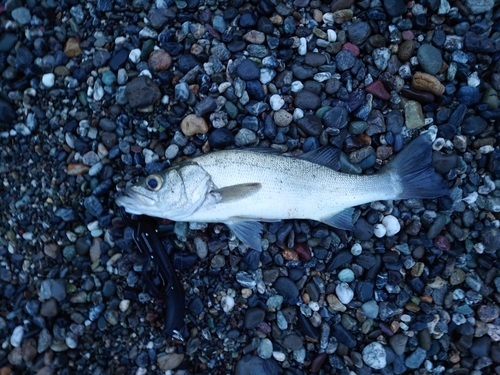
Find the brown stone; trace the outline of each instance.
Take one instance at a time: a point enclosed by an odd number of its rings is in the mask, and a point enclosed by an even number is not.
[[[82,52],[79,43],[76,38],[69,38],[66,43],[64,49],[64,53],[70,58],[79,56]]]
[[[60,66],[56,66],[54,69],[54,74],[57,76],[69,76],[71,73],[69,69],[66,66],[62,65]]]
[[[90,168],[90,167],[82,163],[70,163],[68,166],[67,170],[67,174],[72,176],[81,175],[87,173]]]
[[[188,136],[192,136],[198,134],[206,134],[208,131],[208,125],[203,117],[199,117],[193,114],[190,114],[184,118],[181,123],[181,129],[184,135]]]
[[[416,73],[413,77],[412,82],[412,86],[416,89],[431,92],[436,95],[441,95],[444,93],[445,89],[444,85],[441,84],[437,78],[429,74],[425,73]]]
[[[354,2],[354,0],[338,0],[333,3],[330,8],[331,12],[335,12],[335,11],[343,9],[347,9],[351,7],[351,6]]]
[[[294,250],[290,249],[285,249],[282,254],[284,259],[286,260],[293,261],[298,261],[299,259],[298,255]]]
[[[162,49],[158,49],[151,52],[149,56],[148,65],[151,71],[162,71],[170,68],[172,63],[172,59],[169,53],[168,53]]]
[[[398,56],[401,61],[404,62],[408,61],[413,55],[415,48],[415,42],[412,40],[405,40],[399,47]]]
[[[288,126],[293,120],[293,115],[288,112],[284,109],[281,109],[274,113],[273,118],[277,126],[281,127]]]
[[[338,10],[333,13],[334,22],[337,24],[341,24],[345,22],[350,21],[353,17],[353,11],[349,9],[344,9],[342,10]]]
[[[44,246],[44,254],[53,259],[57,259],[59,254],[60,254],[60,250],[59,245],[56,244],[58,243],[49,243]]]
[[[157,361],[158,366],[160,370],[166,372],[164,371],[172,370],[178,367],[182,362],[184,358],[184,354],[182,353],[171,353],[162,356],[158,356]]]
[[[250,43],[257,44],[263,44],[265,41],[265,35],[262,31],[252,30],[247,33],[243,35],[243,39],[248,42]]]
[[[393,150],[391,146],[387,145],[382,145],[378,147],[376,151],[376,155],[377,159],[384,160],[388,159],[387,158],[393,154]]]

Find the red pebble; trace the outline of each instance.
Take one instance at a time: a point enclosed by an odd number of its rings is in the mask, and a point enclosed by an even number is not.
[[[356,57],[360,54],[360,50],[358,46],[349,42],[347,42],[342,46],[342,50],[347,50],[351,51],[354,56]]]
[[[406,30],[402,32],[402,36],[403,40],[412,40],[414,39],[414,35],[412,31],[410,30]]]
[[[449,251],[450,249],[450,244],[447,238],[448,237],[442,236],[444,235],[440,235],[436,237],[434,241],[434,246],[438,249],[444,251]]]
[[[311,259],[311,251],[309,247],[305,244],[297,244],[295,247],[295,251],[299,256],[301,258],[307,261]]]
[[[384,100],[388,100],[390,99],[390,95],[385,88],[381,81],[377,80],[372,83],[366,87],[366,91],[372,94],[377,98]]]
[[[319,372],[327,358],[328,357],[326,353],[322,353],[315,357],[311,363],[311,366],[310,371],[313,373],[315,373]]]

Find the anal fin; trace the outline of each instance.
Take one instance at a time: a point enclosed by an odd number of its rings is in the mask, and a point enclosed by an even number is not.
[[[320,221],[328,225],[336,228],[345,230],[354,231],[355,229],[353,222],[353,218],[354,208],[351,207],[344,210],[331,216],[323,218]]]
[[[236,220],[225,223],[234,234],[246,245],[252,249],[259,251],[262,251],[261,240],[261,234],[263,230],[263,227],[261,223],[257,221],[244,221]]]

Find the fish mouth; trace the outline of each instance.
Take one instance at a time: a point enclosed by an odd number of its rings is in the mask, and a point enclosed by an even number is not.
[[[154,200],[146,196],[131,189],[127,189],[122,196],[117,197],[115,201],[117,205],[122,207],[128,212],[134,214],[144,214],[146,210],[155,204]]]

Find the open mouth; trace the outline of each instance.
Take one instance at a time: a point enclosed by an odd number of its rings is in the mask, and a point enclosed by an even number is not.
[[[131,212],[136,210],[134,209],[139,209],[144,207],[153,206],[155,202],[150,198],[131,189],[127,189],[123,195],[119,196],[116,200],[116,204],[119,206],[124,207],[127,212],[134,213],[138,212]]]

